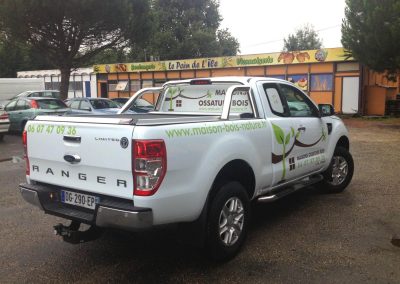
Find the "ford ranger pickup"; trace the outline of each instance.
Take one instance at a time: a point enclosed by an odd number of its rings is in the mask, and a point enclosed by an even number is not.
[[[315,105],[306,94],[289,82],[271,78],[243,77],[216,77],[166,82],[162,87],[141,89],[125,104],[118,114],[106,116],[39,116],[27,122],[23,135],[26,164],[26,182],[19,186],[22,197],[48,214],[71,220],[70,226],[58,224],[54,231],[72,244],[96,239],[104,228],[114,228],[131,231],[145,230],[168,224],[194,224],[203,233],[204,245],[214,259],[229,259],[238,253],[246,237],[252,201],[271,202],[312,184],[327,192],[335,193],[343,191],[352,179],[354,165],[349,149],[348,131],[340,118],[334,115],[333,107],[327,104]],[[151,92],[155,110],[145,114],[133,114],[128,111],[134,100]],[[89,225],[89,230],[79,230],[81,223]]]

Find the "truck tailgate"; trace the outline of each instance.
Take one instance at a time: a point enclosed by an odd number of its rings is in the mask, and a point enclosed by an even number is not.
[[[134,126],[128,124],[81,122],[68,121],[34,120],[28,122],[26,127],[27,133],[27,150],[30,167],[30,180],[62,186],[83,191],[129,199],[133,199],[132,152],[131,142]]]

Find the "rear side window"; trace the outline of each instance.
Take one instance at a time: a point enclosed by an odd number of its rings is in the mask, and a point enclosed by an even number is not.
[[[56,109],[67,108],[67,107],[64,102],[63,102],[60,100],[49,100],[45,99],[47,100],[38,100],[36,101],[40,109]]]
[[[90,103],[94,109],[99,109],[114,108],[118,108],[118,106],[116,102],[110,100],[106,100],[104,99],[102,100],[90,100]]]
[[[82,110],[91,110],[91,106],[89,102],[85,101],[81,101],[81,104],[79,108]]]
[[[45,91],[47,92],[42,92],[41,96],[43,97],[58,98],[59,98],[59,93],[57,92],[53,92]]]
[[[270,106],[273,113],[280,116],[284,116],[285,114],[285,108],[281,98],[276,84],[264,84],[264,90]]]
[[[13,101],[9,103],[5,108],[6,111],[13,111],[15,108],[17,101]]]
[[[79,109],[79,105],[80,101],[71,101],[67,103],[69,104],[68,105],[73,109]]]
[[[17,103],[15,110],[24,110],[29,109],[29,107],[28,103],[24,100],[19,100]]]
[[[36,92],[29,94],[28,97],[42,97],[42,94],[38,92]]]

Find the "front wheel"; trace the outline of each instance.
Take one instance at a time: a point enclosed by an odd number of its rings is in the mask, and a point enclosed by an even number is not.
[[[209,254],[213,259],[221,261],[230,259],[238,253],[246,237],[250,211],[250,202],[246,191],[240,183],[236,182],[228,182],[220,188],[213,200],[212,200],[209,213],[207,227],[207,246]]]
[[[323,191],[331,193],[338,193],[343,191],[348,185],[351,182],[354,170],[354,164],[353,159],[350,153],[346,148],[340,147],[336,147],[331,163],[329,167],[323,174],[324,179],[320,182],[319,186]]]

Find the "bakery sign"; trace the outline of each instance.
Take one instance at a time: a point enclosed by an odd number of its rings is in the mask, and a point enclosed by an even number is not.
[[[350,61],[354,59],[346,55],[344,48],[326,48],[324,49],[299,51],[295,51],[272,53],[249,55],[244,55],[225,57],[216,57],[192,59],[161,61],[134,63],[124,63],[97,65],[93,67],[95,73],[115,73],[136,72],[159,71],[175,71],[190,70],[205,69],[228,68],[237,67],[258,66],[275,65],[294,64],[343,61]]]

